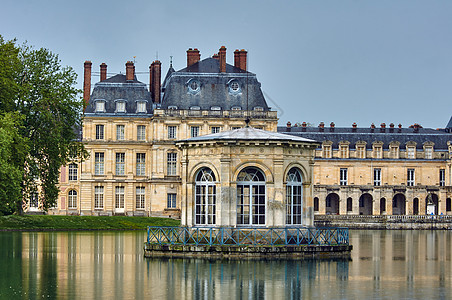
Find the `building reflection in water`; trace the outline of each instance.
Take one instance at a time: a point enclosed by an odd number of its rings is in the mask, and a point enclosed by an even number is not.
[[[26,300],[30,294],[36,297],[71,299],[75,298],[116,299],[138,299],[142,298],[169,299],[281,299],[344,298],[447,298],[451,290],[451,256],[452,240],[450,231],[350,231],[350,240],[354,247],[351,260],[255,260],[179,259],[163,258],[147,259],[143,257],[144,232],[100,232],[0,233],[0,264],[4,271],[0,273],[0,298],[14,298],[19,295]]]

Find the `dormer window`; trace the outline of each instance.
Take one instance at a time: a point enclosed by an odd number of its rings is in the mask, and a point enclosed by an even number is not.
[[[200,89],[200,85],[201,85],[199,81],[195,79],[190,79],[188,82],[187,87],[188,85],[188,92],[194,94],[195,94],[199,93]]]
[[[263,107],[257,106],[258,107],[254,107],[254,111],[263,111]]]
[[[242,109],[241,108],[240,106],[234,106],[230,109],[234,111],[238,111]]]
[[[118,113],[124,113],[125,111],[126,105],[124,100],[117,100],[116,103],[116,108],[115,112]]]
[[[137,107],[136,112],[139,113],[144,113],[148,112],[146,110],[146,101],[137,101]]]
[[[232,94],[237,94],[241,92],[241,90],[239,82],[237,80],[233,79],[234,80],[229,81],[228,85],[229,87],[229,92]]]
[[[200,110],[200,107],[198,106],[194,106],[190,107],[190,110]]]
[[[221,107],[217,106],[212,106],[211,109],[213,111],[220,111],[221,109]]]
[[[105,100],[96,100],[95,103],[95,112],[105,112]]]
[[[176,110],[179,108],[176,106],[168,106],[168,109],[172,110]]]

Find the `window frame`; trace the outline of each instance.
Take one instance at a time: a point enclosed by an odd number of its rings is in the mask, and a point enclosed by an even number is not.
[[[177,152],[168,152],[167,155],[167,176],[176,176],[177,174]]]
[[[140,141],[145,141],[146,139],[146,125],[137,125],[137,140]]]
[[[116,127],[116,139],[117,141],[121,141],[125,140],[125,125],[123,124],[117,124]]]
[[[104,152],[95,152],[95,175],[104,175],[105,170],[104,166],[105,158]]]
[[[78,165],[74,163],[70,163],[68,167],[68,181],[77,181],[78,179]]]
[[[146,191],[145,187],[141,186],[137,186],[136,189],[135,193],[136,193],[135,199],[136,201],[135,205],[136,209],[143,210],[145,209],[146,203],[145,204],[146,198]]]
[[[118,176],[124,176],[125,174],[125,152],[116,152],[115,157],[115,163],[116,161],[115,170],[115,175]]]
[[[341,186],[347,186],[348,184],[348,168],[340,168],[340,182],[339,182]]]
[[[96,128],[95,137],[96,140],[104,140],[105,137],[104,132],[104,124],[96,124],[95,127]]]
[[[415,186],[415,169],[413,168],[408,168],[407,171],[407,186]]]
[[[167,193],[167,209],[176,209],[177,207],[177,194],[175,193]]]
[[[136,153],[136,176],[146,176],[146,153]]]

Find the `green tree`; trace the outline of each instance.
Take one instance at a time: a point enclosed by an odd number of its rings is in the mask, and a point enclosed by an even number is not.
[[[75,88],[76,82],[76,75],[71,67],[62,67],[57,55],[44,48],[35,49],[26,45],[18,47],[15,40],[6,42],[0,35],[0,69],[6,65],[6,71],[0,73],[0,113],[13,112],[21,115],[17,128],[21,137],[27,145],[27,152],[22,166],[23,176],[20,182],[22,195],[26,200],[31,193],[38,192],[44,211],[56,203],[59,191],[57,185],[59,178],[60,167],[72,160],[84,159],[87,154],[78,138],[78,130],[81,126],[82,117],[83,101],[79,95],[80,91]],[[20,213],[20,207],[15,211]]]

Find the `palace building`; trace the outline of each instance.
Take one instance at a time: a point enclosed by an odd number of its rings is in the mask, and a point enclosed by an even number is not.
[[[286,127],[278,127],[279,132],[315,140],[322,144],[315,152],[314,181],[314,209],[316,214],[391,215],[429,215],[452,214],[451,200],[452,196],[451,168],[452,148],[452,119],[444,129],[433,129],[423,128],[417,124],[404,129],[400,124],[396,127],[392,122],[388,127],[383,122],[378,129],[373,123],[369,128],[359,128],[355,122],[350,128],[337,128],[333,122],[326,128],[323,122],[317,127],[308,127],[305,123],[293,128],[289,122]]]
[[[428,129],[416,124],[407,128],[392,124],[363,128],[354,123],[351,128],[338,128],[332,122],[328,128],[322,122],[318,127],[300,126],[277,126],[277,112],[268,107],[256,75],[247,70],[247,51],[238,49],[234,53],[234,65],[226,64],[226,48],[222,46],[217,54],[202,60],[198,49],[187,49],[187,66],[177,72],[171,65],[161,85],[161,63],[155,60],[149,68],[149,85],[136,79],[134,62],[127,62],[125,73],[107,77],[107,64],[100,64],[100,81],[91,89],[92,62],[85,62],[84,83],[84,97],[86,104],[82,134],[82,140],[90,156],[86,161],[72,163],[61,168],[60,194],[56,208],[49,209],[51,214],[155,216],[170,216],[182,219],[182,225],[236,226],[255,226],[312,225],[314,214],[403,215],[452,214],[452,184],[451,169],[452,147],[452,118],[445,129]]]
[[[72,163],[62,168],[60,184],[61,191],[57,206],[48,212],[56,214],[153,216],[170,216],[182,219],[183,225],[276,226],[313,224],[312,180],[314,151],[319,146],[316,142],[305,138],[277,133],[277,113],[268,107],[255,74],[247,71],[247,51],[238,49],[234,53],[234,65],[226,64],[226,47],[221,47],[217,55],[201,60],[198,48],[187,50],[187,67],[176,72],[171,65],[161,85],[161,62],[155,61],[150,65],[149,87],[136,79],[134,62],[126,62],[126,72],[107,78],[107,64],[100,64],[100,79],[91,91],[92,62],[85,62],[84,98],[86,102],[82,140],[90,156],[86,161]]]

